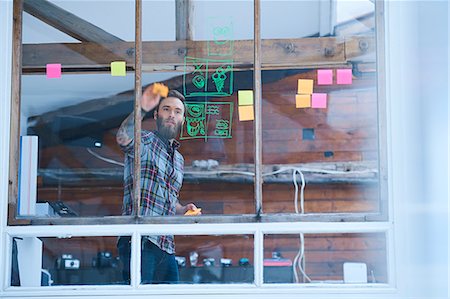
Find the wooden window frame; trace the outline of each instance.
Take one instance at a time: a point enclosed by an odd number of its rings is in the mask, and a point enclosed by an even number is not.
[[[254,129],[255,149],[254,147],[255,169],[254,192],[255,196],[255,213],[240,215],[224,215],[193,217],[176,216],[172,217],[144,217],[137,215],[137,211],[131,216],[76,217],[72,218],[25,217],[17,215],[19,143],[20,130],[19,126],[20,112],[22,61],[22,22],[23,0],[14,1],[13,12],[13,42],[12,89],[10,144],[10,161],[8,193],[8,225],[82,225],[99,224],[103,225],[112,224],[154,224],[165,223],[180,224],[203,223],[240,223],[293,222],[344,222],[387,221],[389,217],[387,156],[387,133],[385,73],[384,40],[384,1],[375,1],[376,30],[377,78],[378,121],[379,185],[379,212],[369,213],[328,213],[306,214],[264,214],[262,199],[262,121],[261,116],[262,104],[261,97],[262,93],[261,72],[263,68],[272,68],[287,67],[285,62],[278,65],[269,62],[263,66],[261,50],[265,43],[261,40],[260,31],[260,0],[254,0],[254,46],[253,51],[255,114]],[[136,34],[135,45],[135,99],[140,99],[141,91],[141,85],[143,45],[141,36],[142,18],[141,0],[136,0],[136,7],[135,30]],[[140,143],[140,134],[141,122],[137,121],[141,113],[140,102],[135,100],[134,111],[136,116],[135,127],[135,170],[134,175],[135,181],[139,181],[140,157],[137,153]],[[364,41],[364,37],[351,42],[350,47],[356,51],[365,52],[361,45]],[[134,189],[135,206],[139,206],[140,196],[139,188]],[[329,42],[323,37],[322,49],[325,54],[330,46]],[[331,65],[342,65],[344,61],[338,61]],[[305,62],[302,66],[307,67],[309,62]],[[354,49],[359,44],[359,48]]]

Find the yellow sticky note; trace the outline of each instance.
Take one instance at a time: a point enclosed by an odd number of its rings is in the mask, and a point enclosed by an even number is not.
[[[239,106],[238,108],[239,116],[239,120],[241,121],[245,121],[254,120],[254,110],[253,105],[249,105],[251,106]]]
[[[238,93],[238,104],[239,106],[246,105],[253,105],[253,91],[251,90],[239,90]]]
[[[124,61],[113,61],[115,62],[111,62],[111,75],[114,76],[126,76],[126,62]]]
[[[311,95],[307,94],[297,94],[296,97],[296,108],[306,108],[311,107]]]
[[[313,80],[309,79],[298,79],[298,94],[312,94],[313,92]]]

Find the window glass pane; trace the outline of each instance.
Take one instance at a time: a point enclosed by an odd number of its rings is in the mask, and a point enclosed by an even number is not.
[[[133,54],[134,42],[134,1],[99,1],[89,2],[89,10],[84,1],[27,1],[24,6],[23,21],[23,40],[20,118],[21,152],[19,184],[19,216],[55,217],[78,216],[82,217],[120,215],[123,195],[123,157],[115,140],[116,130],[133,106],[134,92]],[[98,13],[108,11],[108,18],[99,18]],[[125,20],[117,23],[110,20]],[[63,13],[64,18],[58,18]]]
[[[264,239],[264,283],[271,283],[384,283],[388,282],[387,273],[386,238],[385,233],[359,233],[333,234],[312,234],[266,235]]]
[[[183,187],[179,190],[181,180],[175,180],[171,185],[180,192],[179,199],[182,205],[193,203],[202,210],[202,215],[255,213],[252,172],[253,168],[253,124],[251,120],[244,120],[248,113],[253,112],[251,102],[246,102],[241,116],[239,113],[238,90],[252,90],[253,80],[253,3],[248,1],[235,1],[232,6],[228,1],[186,1],[187,6],[175,5],[175,1],[143,1],[143,24],[155,22],[155,10],[162,13],[156,17],[162,19],[153,26],[143,26],[143,80],[144,90],[154,83],[162,83],[171,90],[179,91],[185,99],[185,120],[177,137],[181,145],[177,151],[184,157],[184,170],[177,166],[177,153],[175,157],[175,170],[180,174],[184,173]],[[170,125],[165,123],[165,113],[162,109],[156,113],[148,107],[149,112],[143,123],[143,129],[162,132],[164,127]],[[155,141],[151,133],[148,138],[149,142]],[[155,118],[161,121],[159,128]],[[144,158],[148,163],[152,163],[149,159]],[[159,171],[165,171],[158,166]],[[144,147],[145,152],[150,150]]]
[[[119,257],[118,244],[118,237],[89,237],[55,238],[47,237],[43,238],[31,237],[24,238],[13,238],[11,282],[11,286],[47,286],[70,285],[93,285],[130,284],[122,270],[129,267],[129,254]]]
[[[149,239],[151,239],[156,236],[143,237],[142,266],[142,283],[172,283],[176,282],[190,284],[217,283],[253,283],[254,278],[253,261],[253,248],[254,240],[252,235],[215,235],[213,236],[203,235],[197,236],[175,236],[176,246],[176,255],[164,255],[159,263],[161,253]]]
[[[263,1],[261,14],[263,46],[266,50],[263,55],[262,122],[262,141],[264,170],[263,203],[264,213],[380,213],[379,189],[378,112],[375,25],[374,1],[337,1],[333,2],[321,1]]]

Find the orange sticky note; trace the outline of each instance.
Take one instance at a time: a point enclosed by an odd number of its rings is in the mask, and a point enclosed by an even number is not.
[[[296,108],[307,108],[311,107],[311,95],[307,94],[297,94],[296,97]]]
[[[251,106],[239,106],[238,108],[239,116],[239,120],[241,121],[245,121],[254,120],[254,110],[253,105],[249,105]]]
[[[309,79],[298,79],[298,94],[312,94],[313,92],[313,80]]]
[[[202,208],[196,208],[198,209],[194,209],[186,211],[187,212],[183,215],[189,216],[193,216],[200,215],[201,209]]]
[[[111,75],[114,76],[126,76],[126,62],[124,61],[114,61],[113,63],[112,61],[110,65],[111,69]]]
[[[168,87],[161,83],[154,83],[153,88],[153,92],[154,94],[158,94],[162,96],[163,97],[167,97],[169,91]]]

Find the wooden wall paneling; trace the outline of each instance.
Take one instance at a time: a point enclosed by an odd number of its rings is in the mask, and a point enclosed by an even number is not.
[[[89,188],[67,188],[63,187],[59,189],[57,188],[38,188],[38,194],[39,202],[50,201],[62,201],[76,212],[80,216],[86,217],[103,216],[113,216],[121,215],[121,211],[123,198],[123,189],[122,185],[117,187]]]
[[[364,79],[362,83],[358,83],[360,79],[356,77],[354,86],[335,90],[331,87],[327,87],[330,92],[330,104],[327,110],[311,109],[295,109],[293,100],[299,75],[292,75],[277,82],[263,85],[263,163],[268,164],[280,163],[284,164],[326,161],[361,161],[365,159],[377,160],[377,136],[375,107],[376,103],[375,91],[369,87],[374,83],[372,78]],[[181,151],[185,157],[186,165],[190,165],[194,160],[215,159],[222,165],[254,162],[253,142],[254,138],[252,122],[239,122],[236,110],[233,122],[232,139],[186,140],[182,141]],[[330,185],[320,187],[308,184],[305,193],[305,206],[307,212],[323,212],[327,213],[347,211],[356,212],[376,210],[376,200],[365,196],[367,185],[356,185],[349,188],[345,185],[334,186]],[[249,189],[249,185],[238,184],[231,188],[237,192],[229,192],[217,183],[211,184],[216,189],[206,188],[207,184],[197,184],[185,181],[182,190],[182,198],[198,200],[212,214],[231,214],[252,213],[253,206],[250,200],[253,196]],[[120,167],[103,161],[89,154],[84,147],[48,147],[41,151],[40,165],[73,167],[74,161],[81,161],[74,165],[78,168],[87,166],[98,168]],[[269,185],[265,184],[263,197],[275,199],[266,203],[269,212],[274,213],[293,212],[293,186],[289,184]],[[103,148],[91,150],[105,157],[122,162],[124,157],[115,142],[114,134],[116,129],[105,131]],[[310,141],[302,140],[302,128],[315,128],[315,140]],[[88,212],[89,196],[85,195],[81,201],[86,208],[79,203],[78,208]],[[154,120],[148,119],[142,124],[146,129],[154,128]],[[301,77],[315,78],[316,74],[315,70],[304,72]],[[101,185],[120,186],[120,181],[105,181]],[[329,190],[330,194],[317,196],[319,190]],[[340,188],[349,193],[343,198],[339,197]],[[325,157],[324,151],[333,151],[333,157]],[[286,91],[289,83],[293,89],[292,95]],[[238,98],[232,95],[231,100],[236,103]],[[375,191],[377,187],[369,187],[370,192]],[[71,155],[64,154],[68,149]],[[109,208],[117,212],[118,208]],[[225,191],[218,194],[216,190]],[[118,201],[113,205],[120,206]],[[227,194],[225,199],[222,194]]]
[[[338,184],[325,186],[314,184],[307,184],[305,190],[305,213],[377,212],[377,185],[363,184],[359,185],[347,184]],[[209,183],[193,184],[185,183],[180,194],[180,201],[185,204],[192,201],[202,208],[205,215],[210,214],[253,214],[253,193],[251,184],[229,184]],[[61,200],[74,210],[82,217],[97,216],[120,215],[121,211],[123,192],[122,186],[111,187],[73,188],[63,186],[62,188],[39,188],[38,195],[40,201],[52,201]],[[263,184],[263,200],[266,207],[266,213],[294,213],[294,189],[292,184]]]

